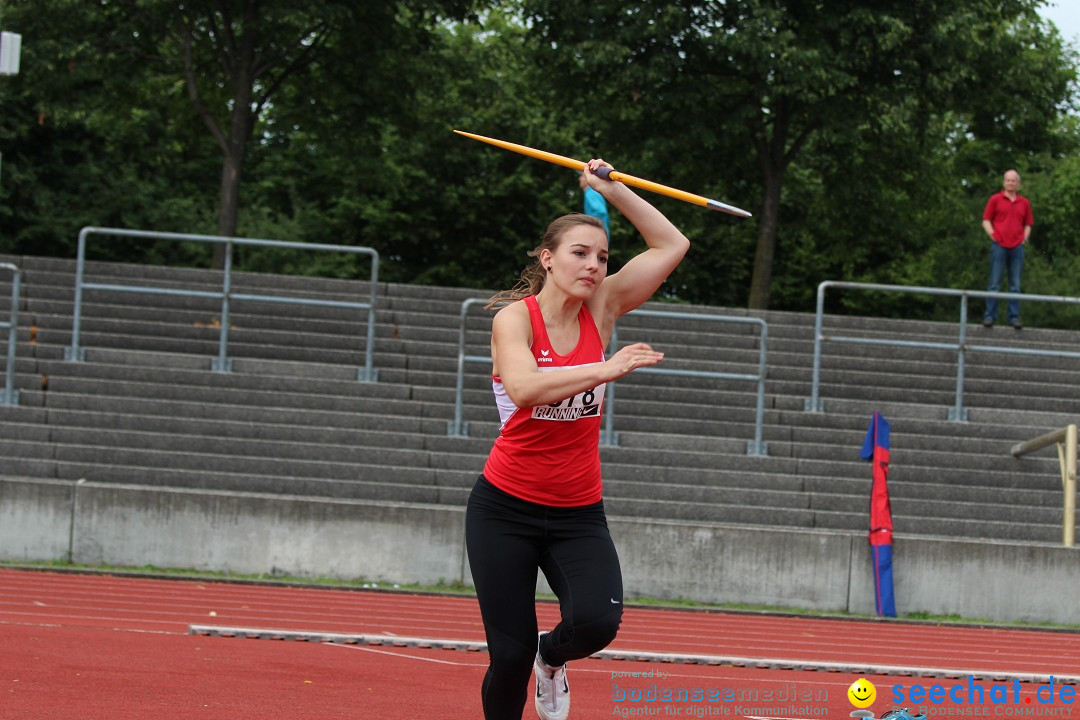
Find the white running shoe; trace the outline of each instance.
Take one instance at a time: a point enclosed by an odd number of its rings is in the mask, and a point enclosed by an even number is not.
[[[540,720],[567,720],[570,706],[570,693],[566,675],[566,666],[552,667],[546,664],[540,655],[538,642],[538,649],[534,664],[534,673],[536,680],[535,709]]]

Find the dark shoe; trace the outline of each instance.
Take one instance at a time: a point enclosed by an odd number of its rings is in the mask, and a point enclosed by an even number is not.
[[[989,318],[984,318],[982,322],[983,327],[987,328],[991,328],[992,327],[994,323],[993,319]]]
[[[1010,325],[1017,331],[1022,330],[1022,324],[1019,319],[1015,319],[1010,321]]]

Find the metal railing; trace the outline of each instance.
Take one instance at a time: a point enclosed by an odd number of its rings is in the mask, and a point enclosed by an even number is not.
[[[221,299],[219,346],[218,355],[211,363],[211,369],[220,372],[231,372],[232,363],[227,354],[230,305],[231,301],[256,301],[298,305],[368,310],[365,367],[358,369],[357,379],[361,381],[377,381],[377,371],[373,367],[375,316],[379,255],[373,248],[244,238],[93,227],[84,227],[79,233],[72,335],[72,344],[65,351],[65,360],[79,362],[85,361],[85,351],[80,345],[80,338],[83,292],[87,290],[101,290],[171,296]],[[225,255],[223,288],[221,292],[161,288],[148,286],[85,282],[86,239],[92,235],[102,235],[151,239],[204,242],[225,245]],[[356,302],[232,292],[232,255],[234,246],[250,246],[371,255],[370,298],[369,302]]]
[[[468,310],[472,307],[478,305],[482,307],[487,304],[488,300],[479,298],[471,298],[463,301],[460,311],[459,336],[455,396],[454,419],[447,423],[447,436],[464,437],[469,437],[468,423],[463,422],[463,407],[464,375],[465,363],[470,362],[477,363],[484,362],[491,363],[491,355],[466,355],[466,330]]]
[[[10,270],[13,274],[11,296],[11,306],[8,322],[0,322],[0,330],[7,329],[8,333],[6,366],[3,392],[0,396],[0,404],[9,405],[18,405],[19,393],[14,387],[14,369],[16,356],[17,340],[18,315],[22,272],[18,266],[10,263],[0,263],[0,270]]]
[[[768,324],[761,318],[647,310],[637,309],[626,315],[679,319],[704,320],[737,324],[751,324],[759,327],[760,333],[758,369],[756,374],[743,374],[722,372],[682,370],[659,367],[642,368],[633,372],[638,373],[713,379],[729,379],[755,382],[757,386],[754,439],[747,442],[747,454],[754,456],[767,456],[767,444],[762,441],[767,354]],[[613,431],[613,422],[615,399],[615,383],[609,383],[605,401],[606,407],[605,427],[601,435],[601,445],[618,446],[618,434]],[[611,347],[617,347],[617,328],[612,329]]]
[[[699,378],[752,381],[757,384],[754,439],[747,442],[747,454],[757,456],[767,456],[767,443],[762,442],[768,331],[767,323],[759,318],[687,313],[637,309],[626,315],[680,319],[698,320],[757,325],[760,330],[758,369],[756,374],[749,374],[671,369],[656,367],[636,369],[635,374],[642,373]],[[465,362],[491,362],[490,355],[466,355],[466,326],[468,311],[472,306],[486,304],[487,300],[472,298],[464,301],[461,308],[454,419],[448,422],[448,436],[468,437],[468,424],[463,422],[463,395]],[[615,407],[615,382],[609,382],[605,397],[605,422],[601,434],[601,446],[618,446],[618,434],[613,430]],[[613,328],[610,347],[617,347],[617,328]]]
[[[1063,504],[1063,545],[1067,547],[1075,547],[1076,492],[1077,474],[1077,426],[1073,424],[1025,442],[1014,445],[1011,449],[1011,454],[1018,458],[1024,454],[1038,450],[1051,444],[1057,443],[1064,495]]]
[[[968,297],[984,298],[1015,299],[1027,302],[1044,302],[1080,304],[1080,297],[1070,297],[909,286],[902,286],[836,281],[823,281],[818,287],[814,337],[813,370],[811,396],[803,405],[808,412],[824,412],[824,407],[820,395],[820,384],[822,345],[825,341],[848,344],[953,350],[957,351],[957,370],[955,404],[948,412],[949,420],[959,422],[967,421],[967,411],[963,406],[965,359],[967,351],[992,352],[1007,354],[1075,358],[1080,358],[1080,352],[1075,352],[976,344],[968,344],[967,337]],[[826,336],[823,331],[825,290],[832,288],[936,295],[959,297],[961,306],[958,338],[956,343],[945,343],[837,336]]]

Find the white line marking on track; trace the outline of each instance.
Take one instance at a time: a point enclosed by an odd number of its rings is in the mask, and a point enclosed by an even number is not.
[[[124,632],[150,634],[173,635],[186,635],[189,633],[181,633],[173,631],[133,628],[110,627],[101,625],[85,625],[62,623],[30,622],[24,621],[8,621],[4,620],[0,622],[0,626],[4,625],[30,627],[42,627],[60,629],[95,630],[114,632]]]
[[[448,665],[466,667],[487,667],[487,664],[483,664],[465,663],[428,658],[383,650],[370,647],[353,645],[343,645],[338,643],[324,642],[323,645],[328,646],[374,653],[409,659]]]
[[[422,657],[401,652],[395,652],[367,646],[347,645],[331,642],[323,642],[322,645],[386,655],[406,659],[463,667],[487,668],[487,664],[467,663],[451,661]],[[714,673],[694,674],[684,674],[668,671],[667,679],[678,678],[690,678],[697,679],[708,678],[714,680],[730,680],[735,681],[745,679],[737,675],[726,675]],[[585,668],[578,666],[573,668],[574,674],[583,673],[609,675],[613,672],[606,668]],[[762,718],[759,720],[805,720],[797,718]],[[835,682],[823,682],[819,684],[830,687],[836,684]],[[722,668],[709,668],[716,670],[722,670]]]

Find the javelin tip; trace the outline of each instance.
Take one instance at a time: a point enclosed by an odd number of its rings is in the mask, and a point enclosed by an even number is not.
[[[715,200],[709,199],[707,202],[707,207],[711,209],[737,216],[739,217],[748,218],[752,217],[752,214],[740,208]]]

